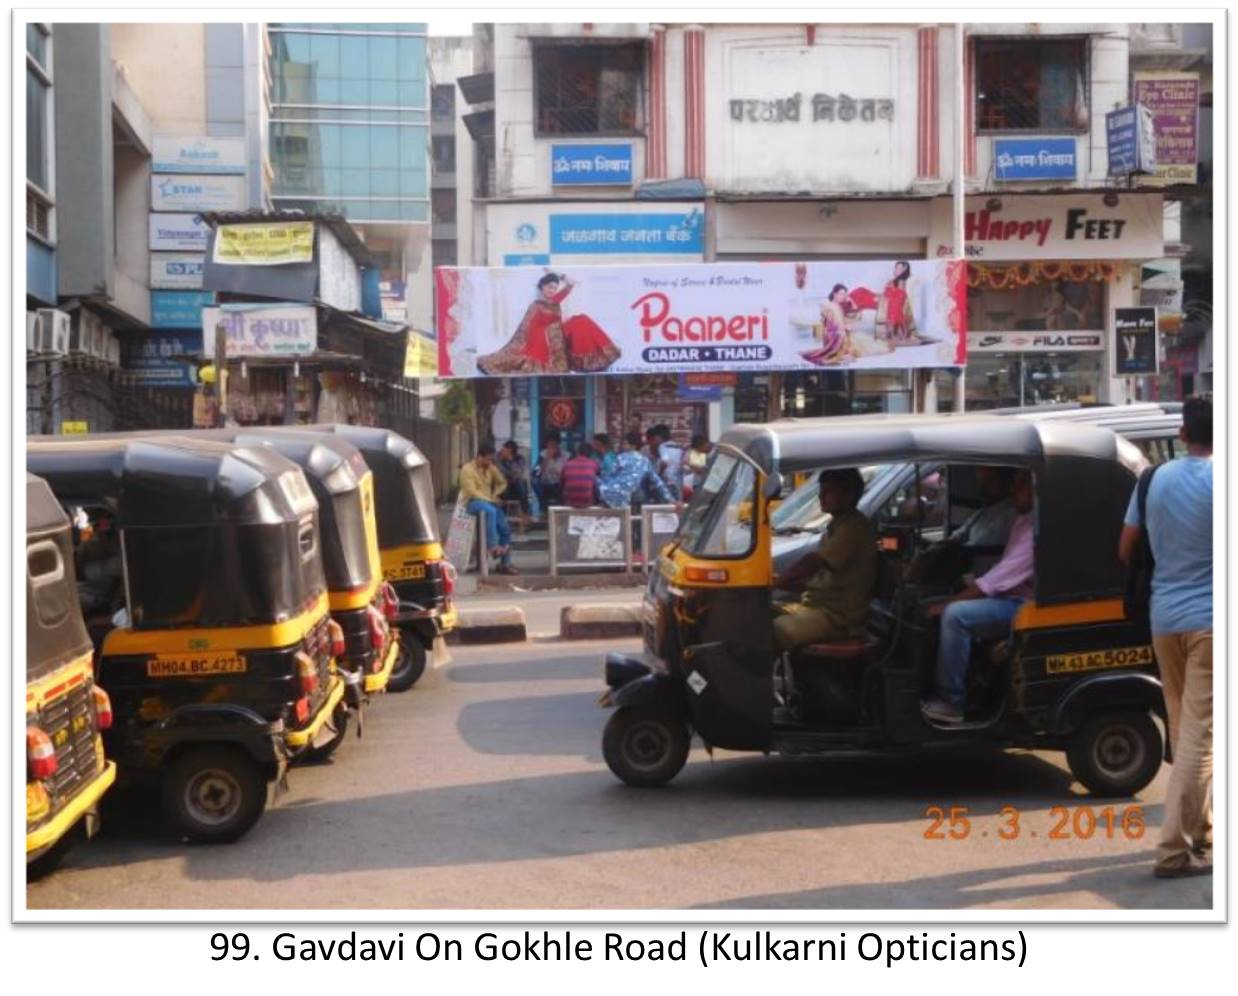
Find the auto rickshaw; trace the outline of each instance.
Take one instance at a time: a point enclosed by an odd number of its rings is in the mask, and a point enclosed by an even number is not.
[[[28,878],[35,879],[52,871],[78,836],[91,836],[98,829],[98,802],[116,779],[116,764],[106,758],[101,732],[111,725],[113,714],[109,697],[94,681],[91,644],[77,601],[70,522],[44,481],[28,473],[26,483],[26,753],[26,857]]]
[[[1123,573],[1115,554],[1124,513],[1143,459],[1135,446],[1103,428],[1066,422],[1035,422],[991,416],[847,416],[735,426],[723,436],[673,542],[663,549],[646,591],[643,608],[645,653],[607,655],[603,705],[617,707],[603,734],[603,754],[613,773],[630,785],[660,785],[675,777],[686,761],[693,730],[707,746],[795,755],[913,750],[934,745],[985,741],[1011,747],[1064,750],[1074,776],[1094,794],[1120,796],[1136,793],[1153,779],[1162,760],[1164,743],[1153,717],[1165,711],[1147,626],[1124,618]],[[773,636],[770,498],[780,491],[783,476],[805,468],[855,467],[874,464],[939,465],[948,497],[981,464],[1030,469],[1035,486],[1035,598],[1022,606],[1009,633],[973,648],[964,723],[946,726],[926,719],[919,705],[932,686],[938,627],[926,608],[953,587],[908,580],[923,538],[914,518],[878,529],[878,580],[863,638],[777,653]],[[747,522],[738,511],[747,501],[758,510]]]
[[[344,696],[344,684],[335,672],[315,500],[300,469],[271,449],[180,438],[93,439],[88,436],[60,442],[30,442],[27,451],[27,468],[45,478],[61,505],[106,511],[118,525],[114,549],[107,552],[121,565],[120,583],[96,636],[98,681],[110,690],[115,720],[103,739],[125,778],[159,784],[167,821],[183,836],[199,842],[233,841],[249,830],[265,811],[270,784],[282,784],[288,760],[332,737],[330,719]]]
[[[436,639],[455,628],[458,613],[453,603],[455,570],[446,558],[440,538],[430,467],[423,454],[410,440],[388,429],[338,424],[316,424],[295,430],[333,433],[359,449],[374,475],[378,537],[383,576],[394,588],[398,597],[398,611],[394,621],[399,633],[399,652],[387,687],[391,691],[405,691],[424,674],[428,655],[433,652]]]

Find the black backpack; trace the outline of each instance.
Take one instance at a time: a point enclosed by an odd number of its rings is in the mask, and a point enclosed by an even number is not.
[[[1145,624],[1149,624],[1153,574],[1155,565],[1147,525],[1147,499],[1151,483],[1157,467],[1153,466],[1141,474],[1136,486],[1137,502],[1140,524],[1140,539],[1127,567],[1124,609],[1127,619]]]

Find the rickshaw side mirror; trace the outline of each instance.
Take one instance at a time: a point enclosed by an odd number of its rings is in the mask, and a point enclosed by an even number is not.
[[[774,471],[766,477],[763,489],[763,495],[767,500],[778,498],[781,494],[783,487],[783,479],[780,472]]]

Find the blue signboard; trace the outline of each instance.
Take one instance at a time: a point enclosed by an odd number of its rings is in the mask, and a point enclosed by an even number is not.
[[[1135,105],[1106,113],[1106,124],[1108,159],[1108,176],[1125,176],[1135,173],[1149,173],[1155,171],[1157,164],[1157,139],[1155,119],[1152,111],[1143,105]]]
[[[552,255],[567,254],[591,255],[624,254],[701,254],[703,250],[703,215],[699,208],[689,212],[624,214],[551,214],[550,219],[550,251]]]
[[[682,371],[678,375],[677,396],[680,401],[720,401],[723,396],[723,387],[719,384],[694,384],[688,382],[688,376]]]
[[[632,165],[632,144],[604,145],[552,145],[552,186],[631,185],[633,176]]]
[[[194,364],[186,359],[203,353],[203,337],[201,331],[173,331],[146,335],[126,335],[122,340],[124,351],[124,369],[135,377],[141,385],[153,387],[194,387],[196,383]]]
[[[550,254],[530,253],[522,254],[505,254],[503,258],[505,267],[520,266],[546,266],[550,265]]]
[[[151,326],[157,328],[188,329],[200,329],[202,325],[202,308],[214,304],[215,296],[213,292],[203,291],[180,291],[156,290],[151,292]]]
[[[1077,173],[1076,140],[1072,138],[1026,138],[1022,139],[998,139],[994,141],[995,179],[1002,180],[1076,179]]]

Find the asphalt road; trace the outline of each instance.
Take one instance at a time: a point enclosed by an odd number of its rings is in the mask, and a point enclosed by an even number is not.
[[[101,835],[72,852],[57,873],[29,887],[28,905],[39,908],[533,908],[967,908],[1208,908],[1212,878],[1164,882],[1151,875],[1152,843],[1161,815],[1167,769],[1138,800],[1150,829],[1140,841],[1104,831],[1103,804],[1080,796],[1059,756],[1035,753],[937,753],[919,757],[795,760],[717,753],[712,760],[699,747],[671,787],[633,790],[615,781],[600,758],[600,736],[607,714],[593,704],[601,690],[600,661],[605,650],[636,646],[633,640],[579,644],[538,638],[522,645],[453,648],[454,661],[406,694],[384,697],[369,712],[363,740],[350,739],[327,765],[293,770],[290,790],[243,841],[229,846],[189,847],[162,835],[139,798],[115,796]],[[1090,805],[1103,822],[1091,839],[1052,839],[1053,807]],[[971,829],[966,839],[927,840],[927,806],[966,807]],[[1019,839],[1001,840],[1005,805],[1020,811]]]

